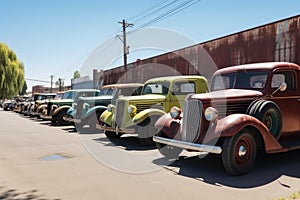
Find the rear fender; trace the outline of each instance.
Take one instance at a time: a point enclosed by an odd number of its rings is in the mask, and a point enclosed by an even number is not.
[[[158,109],[145,109],[134,116],[133,119],[132,118],[134,124],[139,124],[141,123],[146,119],[151,116],[162,116],[166,114],[167,113],[162,110]]]
[[[234,114],[227,116],[217,121],[215,125],[214,125],[209,129],[207,134],[205,140],[208,141],[212,140],[220,136],[221,137],[231,137],[235,135],[244,128],[247,127],[252,127],[256,129],[260,134],[261,135],[265,145],[265,149],[267,153],[279,152],[286,151],[286,149],[282,147],[269,131],[267,127],[260,121],[254,117],[244,114]]]

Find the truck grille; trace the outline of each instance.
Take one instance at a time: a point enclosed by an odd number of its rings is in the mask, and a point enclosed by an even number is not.
[[[121,126],[122,124],[122,120],[125,113],[125,101],[121,100],[118,100],[116,104],[116,110],[115,117],[115,121],[118,126]]]
[[[83,108],[83,101],[80,99],[79,99],[75,108],[76,112],[76,114],[75,118],[77,118],[77,119],[81,117]]]
[[[53,103],[49,101],[47,105],[47,115],[50,116],[51,115],[51,111]]]
[[[197,100],[190,100],[186,99],[184,103],[183,116],[183,127],[181,138],[183,141],[190,142],[195,142],[199,136],[200,132],[202,114],[203,106],[201,101]]]

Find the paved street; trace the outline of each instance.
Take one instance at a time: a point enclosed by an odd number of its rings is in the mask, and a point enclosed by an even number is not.
[[[181,199],[214,199],[232,200],[236,199],[251,200],[255,199],[268,200],[278,197],[286,197],[300,190],[300,168],[299,151],[275,155],[269,155],[259,159],[253,171],[247,175],[234,177],[227,175],[218,156],[213,155],[201,159],[197,156],[187,157],[188,153],[184,154],[179,161],[170,162],[163,158],[155,148],[149,148],[141,147],[135,137],[127,136],[110,141],[102,133],[94,134],[77,133],[70,127],[52,126],[47,122],[29,118],[19,114],[0,110],[0,199],[110,199]]]

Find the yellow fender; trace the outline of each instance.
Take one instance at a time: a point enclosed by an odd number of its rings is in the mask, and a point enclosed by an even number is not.
[[[166,114],[166,112],[162,110],[158,109],[146,109],[142,111],[137,114],[133,117],[133,123],[135,124],[139,124],[141,123],[146,119],[151,116],[161,116],[165,114]]]
[[[112,126],[114,122],[114,115],[113,113],[106,110],[101,114],[100,119],[101,121],[106,124],[112,127]]]

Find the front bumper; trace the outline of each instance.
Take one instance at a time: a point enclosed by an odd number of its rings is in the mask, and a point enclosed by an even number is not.
[[[221,154],[222,150],[222,148],[218,146],[209,145],[193,143],[189,142],[182,141],[171,139],[155,136],[153,136],[153,141],[155,142],[164,144],[181,148],[185,149],[196,150],[196,151],[212,153],[217,154]]]
[[[124,134],[132,134],[136,133],[136,130],[133,128],[129,128],[123,129],[122,127],[122,129],[117,126],[116,128],[104,125],[98,124],[97,123],[96,128],[100,130],[114,132]]]

